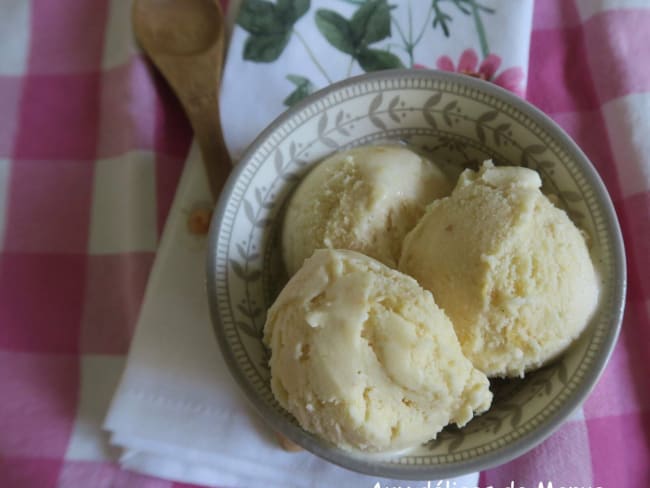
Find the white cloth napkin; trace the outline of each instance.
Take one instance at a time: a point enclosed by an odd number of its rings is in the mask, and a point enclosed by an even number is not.
[[[123,377],[113,399],[105,425],[112,434],[112,442],[124,450],[120,461],[125,468],[170,479],[208,485],[242,487],[326,487],[418,486],[427,484],[383,479],[356,474],[319,459],[307,452],[287,453],[281,449],[273,435],[251,408],[232,379],[218,349],[210,322],[204,285],[206,239],[189,233],[187,229],[188,214],[195,206],[209,201],[209,193],[199,153],[194,145],[188,158],[166,226],[150,278]],[[276,63],[256,63],[242,59],[242,50],[250,34],[236,26],[230,45],[222,93],[222,119],[230,151],[237,157],[265,125],[285,108],[283,101],[297,86],[287,82],[286,75],[296,73],[312,80],[314,89],[328,83],[314,63],[309,62],[302,44],[293,33]],[[446,21],[451,37],[445,37],[439,24],[436,31],[429,24],[414,50],[413,63],[433,67],[438,64],[479,71],[482,51],[471,16],[455,9],[453,2],[439,2],[452,19]],[[484,15],[485,41],[502,60],[497,72],[490,75],[494,80],[508,67],[518,67],[526,73],[533,1],[506,0],[495,2],[483,3],[496,11]],[[319,8],[335,9],[349,20],[360,7],[356,0],[321,1],[313,0],[310,9],[293,25],[314,53],[320,53],[322,70],[329,70],[333,80],[346,77],[350,56],[332,48],[316,26],[315,17]],[[411,19],[420,27],[431,2],[411,2]],[[450,481],[449,486],[474,487],[478,485],[478,473]],[[392,11],[396,21],[408,26],[407,2],[394,2],[399,6]],[[398,51],[389,45],[397,34],[393,27],[393,37],[372,44],[372,49]],[[351,74],[362,72],[357,62],[352,62]],[[410,66],[411,58],[400,52],[403,64]],[[300,0],[283,4],[306,4]]]

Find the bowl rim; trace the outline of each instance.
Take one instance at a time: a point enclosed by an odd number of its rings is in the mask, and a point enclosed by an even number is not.
[[[363,74],[334,83],[310,95],[275,118],[249,145],[232,171],[219,197],[210,225],[207,254],[207,292],[212,323],[221,352],[231,374],[254,408],[270,427],[319,457],[347,469],[372,476],[409,480],[448,478],[486,469],[503,464],[533,449],[560,427],[574,410],[581,406],[598,382],[612,353],[620,332],[625,305],[627,269],[622,234],[611,198],[598,172],[582,150],[564,130],[547,115],[529,102],[492,83],[464,75],[436,70],[414,69],[395,69]],[[240,369],[226,338],[218,309],[216,297],[216,244],[226,209],[234,188],[241,175],[251,163],[254,155],[276,129],[305,108],[341,89],[374,80],[398,79],[404,77],[418,77],[459,84],[484,92],[524,112],[560,144],[584,172],[584,177],[602,205],[606,231],[611,238],[611,253],[614,272],[613,281],[613,323],[603,338],[604,353],[594,359],[594,367],[586,372],[582,380],[561,408],[547,418],[539,427],[497,450],[469,459],[446,465],[405,465],[401,464],[379,465],[370,460],[357,457],[323,444],[322,440],[302,429],[274,410],[259,401],[258,393],[249,383]]]

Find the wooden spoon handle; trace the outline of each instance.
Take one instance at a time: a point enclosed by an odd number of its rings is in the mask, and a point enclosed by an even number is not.
[[[217,200],[232,168],[231,160],[224,141],[220,120],[218,97],[215,86],[215,92],[212,96],[208,95],[195,99],[189,100],[184,104],[201,150],[212,195]]]

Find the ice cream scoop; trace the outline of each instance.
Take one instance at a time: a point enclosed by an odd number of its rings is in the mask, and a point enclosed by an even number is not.
[[[432,292],[437,303],[451,319],[464,352],[474,365],[489,376],[519,376],[546,363],[563,352],[588,324],[598,302],[598,279],[583,235],[563,210],[554,206],[540,190],[542,180],[534,170],[516,167],[495,167],[487,161],[478,172],[467,170],[462,173],[452,194],[431,204],[423,218],[405,240],[398,269],[416,278],[423,287]]]
[[[302,427],[342,448],[376,452],[412,447],[435,437],[442,428],[451,422],[462,426],[475,415],[488,409],[492,398],[487,377],[476,369],[463,355],[450,320],[435,303],[431,294],[419,286],[415,280],[364,255],[352,251],[323,249],[316,251],[290,280],[269,310],[264,331],[264,340],[271,350],[270,368],[272,390],[278,402],[296,418]]]
[[[355,250],[368,255],[391,267],[397,266],[403,238],[415,225],[424,212],[425,206],[435,199],[449,194],[452,187],[444,173],[435,165],[414,152],[402,146],[367,146],[337,153],[317,165],[304,179],[289,202],[283,225],[282,242],[284,262],[290,275],[296,272],[306,258],[319,248],[335,248]]]

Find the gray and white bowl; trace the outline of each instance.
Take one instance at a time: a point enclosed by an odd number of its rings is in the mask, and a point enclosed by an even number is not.
[[[622,239],[613,206],[601,179],[581,150],[552,120],[523,100],[491,84],[465,76],[433,71],[396,70],[369,74],[340,82],[316,93],[279,117],[253,142],[225,186],[214,215],[210,233],[207,286],[214,327],[224,358],[238,384],[271,427],[319,456],[347,468],[372,475],[402,479],[431,479],[455,476],[501,464],[528,451],[552,433],[586,398],[605,366],[618,336],[624,304],[626,272]],[[555,194],[569,215],[588,237],[591,253],[603,283],[599,307],[588,328],[566,354],[552,364],[519,380],[493,381],[494,401],[490,410],[461,429],[448,427],[434,439],[405,454],[380,456],[346,452],[302,430],[293,418],[274,401],[269,382],[268,353],[261,341],[266,311],[287,279],[282,264],[279,238],[284,204],[301,177],[314,164],[335,151],[384,140],[401,140],[442,164],[452,176],[488,158],[499,164],[524,165],[540,172],[545,193]]]

